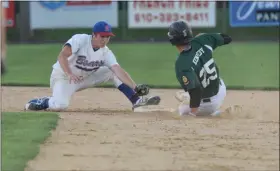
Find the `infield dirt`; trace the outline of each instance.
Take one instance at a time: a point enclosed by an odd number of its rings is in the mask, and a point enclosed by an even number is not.
[[[110,89],[92,88],[77,93],[73,96],[69,110],[61,112],[58,127],[41,147],[40,152],[36,158],[29,162],[25,170],[101,170],[186,170],[190,169],[201,170],[279,170],[279,91],[228,91],[226,99],[222,109],[234,109],[225,111],[220,117],[208,118],[179,117],[175,114],[167,111],[172,108],[176,109],[178,103],[174,97],[176,90],[162,90],[153,89],[150,93],[162,96],[161,104],[153,108],[154,112],[132,112],[130,102],[117,89]],[[2,111],[22,112],[25,103],[32,98],[51,95],[50,88],[2,87]]]

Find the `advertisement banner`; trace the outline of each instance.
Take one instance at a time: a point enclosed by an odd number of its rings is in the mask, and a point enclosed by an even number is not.
[[[4,2],[1,2],[2,4],[3,9],[4,7],[6,20],[5,24],[6,22],[6,27],[15,27],[15,8],[14,1],[2,1]]]
[[[229,9],[230,15],[229,13],[230,19],[230,25],[233,27],[248,27],[267,26],[279,26],[280,16],[280,7],[279,9],[280,2],[278,1],[230,1],[230,11]]]
[[[166,28],[173,22],[179,20],[183,20],[189,23],[191,27],[216,27],[216,1],[128,1],[128,28]]]
[[[118,3],[115,1],[31,1],[30,4],[30,24],[31,29],[44,29],[67,28],[92,28],[95,23],[101,20],[108,22],[113,27],[118,27]]]

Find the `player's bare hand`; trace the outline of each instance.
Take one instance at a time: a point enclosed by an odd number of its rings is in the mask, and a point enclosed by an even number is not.
[[[197,116],[196,113],[198,112],[198,108],[191,108],[191,111],[189,113],[190,116],[196,117]]]
[[[83,78],[75,75],[74,74],[70,74],[68,75],[69,79],[69,83],[72,84],[72,83],[77,84],[83,81]]]

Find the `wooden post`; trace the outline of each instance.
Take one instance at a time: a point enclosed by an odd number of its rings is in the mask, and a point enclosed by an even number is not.
[[[20,40],[21,42],[28,41],[28,40],[30,36],[31,31],[30,30],[30,23],[29,10],[30,12],[29,8],[30,2],[28,1],[21,1],[19,2],[20,4],[20,9],[19,20],[18,24],[20,25],[19,30],[20,28]]]

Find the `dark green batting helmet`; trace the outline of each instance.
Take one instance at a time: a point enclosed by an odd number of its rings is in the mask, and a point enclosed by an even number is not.
[[[182,21],[175,21],[177,22],[173,22],[169,27],[168,34],[168,38],[172,45],[183,45],[187,44],[192,40],[193,36],[192,31],[190,27],[186,22]]]

